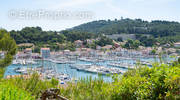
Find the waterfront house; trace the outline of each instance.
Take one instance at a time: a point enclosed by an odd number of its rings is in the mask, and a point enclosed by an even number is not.
[[[22,52],[17,52],[16,56],[14,57],[17,58],[22,59],[26,59],[30,58],[30,55],[26,53]]]
[[[65,55],[69,55],[70,54],[70,50],[64,50],[63,53]]]
[[[41,57],[46,59],[50,57],[50,48],[41,48]]]
[[[83,41],[79,40],[77,40],[73,43],[75,43],[76,47],[82,47],[83,43]]]

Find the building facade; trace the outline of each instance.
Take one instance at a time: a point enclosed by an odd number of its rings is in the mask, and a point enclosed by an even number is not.
[[[50,48],[41,48],[41,57],[44,59],[46,59],[50,57]]]

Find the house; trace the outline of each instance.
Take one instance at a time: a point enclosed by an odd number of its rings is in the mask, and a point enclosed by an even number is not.
[[[98,50],[102,49],[101,48],[101,46],[97,45],[96,48]]]
[[[86,40],[87,44],[91,44],[94,43],[92,42],[96,40],[93,39],[88,39]]]
[[[26,48],[23,53],[26,55],[26,58],[31,58],[32,56],[32,49],[30,48]]]
[[[47,58],[51,57],[50,56],[50,48],[41,48],[41,57],[46,59]]]
[[[17,52],[16,57],[15,55],[16,60],[17,58],[22,59],[26,59],[30,58],[30,55],[26,53],[22,52]]]
[[[175,43],[174,44],[175,47],[180,47],[180,42],[177,42]]]
[[[120,44],[115,41],[113,41],[114,45],[116,48],[120,47]]]
[[[79,40],[77,40],[73,43],[75,43],[76,47],[82,47],[83,43],[83,41]]]
[[[63,54],[68,55],[70,54],[70,50],[65,50],[64,49]]]
[[[31,54],[32,54],[32,49],[30,48],[26,48],[24,51],[24,53]]]

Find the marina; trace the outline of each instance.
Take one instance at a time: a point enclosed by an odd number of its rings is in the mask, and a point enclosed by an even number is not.
[[[6,77],[10,75],[26,75],[35,71],[40,74],[43,79],[46,79],[57,78],[62,84],[69,81],[72,81],[72,79],[77,79],[89,77],[95,78],[94,79],[99,77],[98,74],[102,74],[103,79],[110,82],[112,81],[111,77],[106,76],[109,75],[118,74],[122,74],[125,72],[129,69],[133,69],[137,67],[138,60],[139,60],[141,65],[147,65],[148,67],[152,67],[151,62],[155,61],[155,59],[153,58],[137,58],[129,57],[109,56],[99,56],[89,57],[73,56],[69,56],[61,55],[63,56],[52,55],[50,58],[46,59],[15,59],[12,64],[7,69],[4,76]]]
[[[50,79],[54,78],[58,79],[63,85],[66,82],[72,81],[74,79],[78,80],[79,79],[83,78],[92,77],[93,79],[98,78],[100,73],[104,81],[111,82],[113,78],[109,77],[110,76],[116,74],[122,74],[129,70],[134,69],[139,67],[136,65],[152,67],[152,63],[154,62],[158,62],[160,61],[157,55],[151,56],[153,55],[145,54],[141,53],[143,52],[136,52],[129,50],[123,49],[119,51],[117,51],[103,52],[98,50],[84,51],[76,51],[72,52],[67,50],[66,51],[58,52],[50,52],[50,48],[41,48],[41,55],[35,54],[34,54],[29,50],[24,53],[22,52],[17,54],[14,59],[11,65],[7,67],[4,77],[7,77],[15,75],[28,75],[34,73],[32,72],[37,72],[41,77],[43,79]],[[166,55],[163,58],[164,61],[169,61],[166,63],[169,63],[173,59]]]

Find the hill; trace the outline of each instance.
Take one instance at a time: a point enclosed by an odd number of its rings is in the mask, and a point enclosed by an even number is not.
[[[155,20],[150,22],[146,21],[144,21],[141,19],[134,19],[125,18],[127,19],[116,20],[118,19],[112,20],[103,20],[95,21],[83,24],[72,28],[71,30],[81,31],[85,32],[89,32],[101,34],[136,34],[150,34],[154,36],[155,37],[159,37],[169,36],[180,35],[180,23],[178,22],[163,21],[159,20]]]
[[[51,48],[56,48],[56,43],[59,43],[72,42],[72,43],[77,40],[81,40],[83,41],[87,39],[93,38],[102,37],[102,34],[104,34],[109,38],[119,41],[121,41],[129,39],[129,38],[140,41],[142,45],[147,46],[152,46],[158,44],[156,43],[164,44],[168,44],[166,43],[172,44],[176,42],[180,41],[180,23],[178,22],[163,21],[157,20],[149,22],[141,19],[131,19],[125,18],[127,19],[123,19],[117,20],[118,19],[112,20],[103,20],[95,21],[83,24],[72,28],[67,30],[59,31],[61,32],[53,31],[44,31],[39,27],[26,27],[19,31],[13,31],[15,30],[10,31],[10,35],[15,39],[17,44],[24,43],[33,43],[36,45],[40,45],[49,44],[53,47]]]

